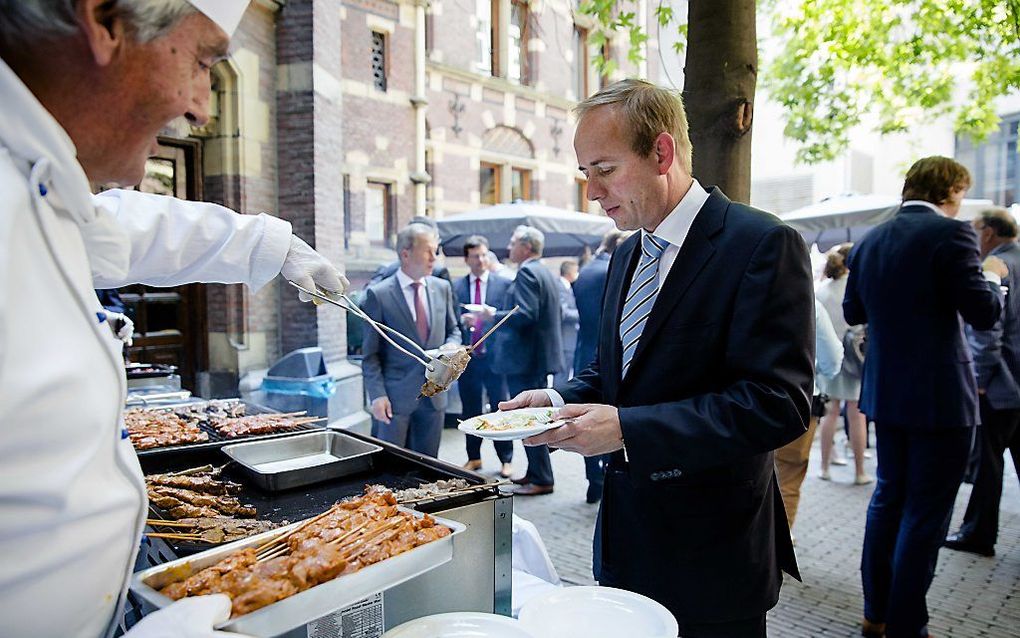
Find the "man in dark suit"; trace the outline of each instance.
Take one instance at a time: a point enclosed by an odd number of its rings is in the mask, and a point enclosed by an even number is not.
[[[471,272],[453,283],[455,299],[462,309],[467,305],[481,306],[486,305],[494,309],[503,309],[511,283],[509,279],[489,272],[486,265],[486,258],[489,248],[487,239],[478,235],[467,238],[463,247],[465,261]],[[494,342],[488,339],[472,352],[472,361],[459,379],[458,384],[462,405],[462,418],[467,419],[484,413],[483,389],[487,397],[493,411],[497,403],[506,399],[508,395],[505,376],[492,370],[492,361],[500,355],[493,348]],[[493,325],[491,320],[485,321],[480,314],[463,313],[461,329],[464,345],[472,345]],[[492,441],[501,465],[500,475],[508,479],[512,473],[513,441]],[[465,434],[468,460],[464,467],[473,471],[482,470],[481,451],[482,438],[469,434]]]
[[[571,260],[565,260],[560,264],[559,289],[561,313],[561,339],[563,350],[563,369],[554,375],[553,381],[554,385],[566,382],[572,375],[574,369],[573,364],[576,347],[579,324],[579,317],[576,298],[572,287],[578,276],[578,262]]]
[[[1020,247],[1017,243],[1018,225],[1007,210],[998,208],[984,211],[973,221],[972,226],[977,234],[982,258],[1002,259],[1009,273],[1002,282],[1007,289],[1003,314],[990,331],[968,330],[968,340],[973,351],[977,375],[981,424],[978,430],[979,464],[961,529],[946,539],[944,546],[951,549],[970,552],[985,556],[994,556],[994,546],[997,539],[999,510],[1004,472],[1004,454],[1007,449],[1011,450],[1015,468],[1020,471],[1020,353]]]
[[[876,424],[878,480],[868,509],[861,568],[864,598],[864,636],[928,637],[925,596],[934,573],[938,550],[946,535],[951,509],[966,466],[973,425],[978,421],[978,399],[970,351],[964,336],[963,321],[982,331],[992,328],[1001,310],[998,274],[983,277],[975,235],[969,225],[954,220],[971,179],[965,167],[943,156],[918,160],[905,175],[902,206],[893,218],[872,230],[853,249],[848,259],[849,275],[842,309],[849,325],[868,324],[860,408]]]
[[[579,318],[579,325],[573,367],[576,374],[585,369],[595,358],[610,259],[619,244],[631,234],[613,230],[605,235],[593,260],[582,269],[573,285]],[[605,471],[611,455],[584,456],[586,478],[588,482],[586,502],[592,504],[601,501]]]
[[[814,354],[812,281],[807,250],[799,234],[773,216],[731,201],[716,188],[705,190],[691,175],[691,146],[680,95],[636,79],[614,83],[579,104],[574,144],[580,168],[588,177],[588,193],[623,230],[641,230],[619,247],[610,262],[597,356],[590,366],[554,392],[524,392],[500,408],[568,403],[559,413],[572,422],[524,442],[545,444],[589,455],[611,453],[595,535],[594,568],[599,583],[645,594],[665,605],[677,617],[682,637],[765,637],[765,612],[777,603],[783,570],[799,575],[774,469],[773,450],[804,433],[809,416]]]
[[[424,349],[461,346],[461,335],[450,283],[430,275],[436,256],[438,237],[433,229],[424,224],[412,223],[398,233],[397,246],[401,266],[395,275],[368,288],[362,307],[368,316],[408,336]],[[425,377],[422,365],[380,338],[377,332],[366,324],[363,329],[363,374],[373,417],[373,435],[384,440],[433,457],[438,454],[447,399],[445,392],[429,398],[417,398]]]
[[[560,284],[549,270],[542,265],[541,259],[544,243],[544,234],[537,229],[529,226],[520,226],[515,230],[508,247],[510,260],[520,266],[507,296],[506,309],[487,316],[499,322],[515,305],[520,308],[494,336],[500,356],[493,364],[493,369],[506,375],[508,388],[511,396],[530,389],[547,387],[547,376],[563,370],[561,331],[561,311],[558,288]],[[514,493],[523,497],[551,493],[554,488],[554,479],[548,447],[543,446],[526,447],[528,466],[526,474],[515,482]]]

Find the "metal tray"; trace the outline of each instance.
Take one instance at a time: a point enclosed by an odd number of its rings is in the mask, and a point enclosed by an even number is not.
[[[274,492],[325,481],[366,471],[372,469],[372,455],[383,450],[380,446],[359,440],[340,432],[329,430],[274,439],[226,445],[221,451],[236,462],[241,472],[247,476],[253,484],[267,491]]]
[[[270,638],[302,626],[315,619],[348,606],[368,596],[393,587],[444,564],[453,558],[454,537],[466,530],[466,525],[455,521],[436,517],[436,522],[452,529],[452,534],[380,562],[367,566],[352,574],[341,576],[245,615],[230,619],[216,628],[262,638]],[[235,551],[248,547],[256,547],[296,527],[299,523],[294,524],[135,573],[132,578],[131,589],[135,594],[158,609],[175,602],[158,592],[159,588],[217,562]],[[425,514],[403,508],[399,509],[420,518]]]

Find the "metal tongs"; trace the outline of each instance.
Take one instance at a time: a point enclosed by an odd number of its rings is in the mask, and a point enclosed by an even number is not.
[[[400,332],[372,319],[351,300],[345,293],[336,293],[317,290],[310,290],[292,281],[286,280],[290,285],[314,298],[340,307],[368,323],[382,338],[399,351],[414,359],[425,367],[427,371],[426,377],[444,388],[455,379],[455,371],[441,358],[447,353],[430,354],[410,338]],[[468,348],[468,353],[478,346],[520,308],[516,305],[505,317],[488,331],[474,344]],[[398,337],[421,355],[416,354],[396,343],[386,332]]]

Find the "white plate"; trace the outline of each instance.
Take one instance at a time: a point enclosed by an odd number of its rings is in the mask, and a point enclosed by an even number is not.
[[[624,636],[647,638],[675,638],[678,633],[678,624],[670,612],[663,606],[650,598],[628,591],[608,587],[585,586],[565,588],[528,601],[520,610],[519,619],[523,627],[539,638],[569,638],[575,636],[587,638],[617,638]]]
[[[563,425],[564,421],[558,420],[526,427],[517,428],[506,430],[477,430],[478,425],[484,420],[497,420],[504,419],[508,416],[526,414],[544,415],[550,413],[554,414],[559,409],[546,407],[547,408],[525,408],[500,412],[496,412],[475,417],[460,422],[458,429],[466,433],[492,440],[514,440],[526,438]]]
[[[385,633],[383,638],[533,638],[532,634],[525,630],[517,620],[494,614],[474,612],[454,612],[422,617],[403,624]]]

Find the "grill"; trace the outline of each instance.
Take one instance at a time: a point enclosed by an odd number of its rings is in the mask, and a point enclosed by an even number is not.
[[[453,562],[383,592],[386,628],[391,628],[419,616],[447,611],[470,610],[510,614],[510,556],[512,499],[483,478],[454,465],[415,453],[366,436],[345,432],[352,437],[381,446],[383,450],[373,455],[373,468],[361,473],[281,492],[266,492],[248,483],[240,473],[229,465],[223,469],[222,478],[243,484],[238,500],[256,507],[259,519],[278,523],[301,520],[322,512],[340,499],[362,493],[365,484],[381,484],[394,490],[410,488],[442,479],[463,478],[471,485],[471,489],[447,495],[439,495],[410,504],[415,509],[465,523],[469,529],[455,541]],[[225,442],[180,446],[172,453],[139,455],[144,474],[174,472],[205,465],[223,466],[229,459],[217,449]],[[208,549],[209,545],[165,539],[144,538],[135,571]],[[141,617],[143,604],[129,593],[129,603],[120,628],[127,629]],[[159,508],[152,508],[153,518],[165,518]],[[155,531],[180,531],[154,525]]]

